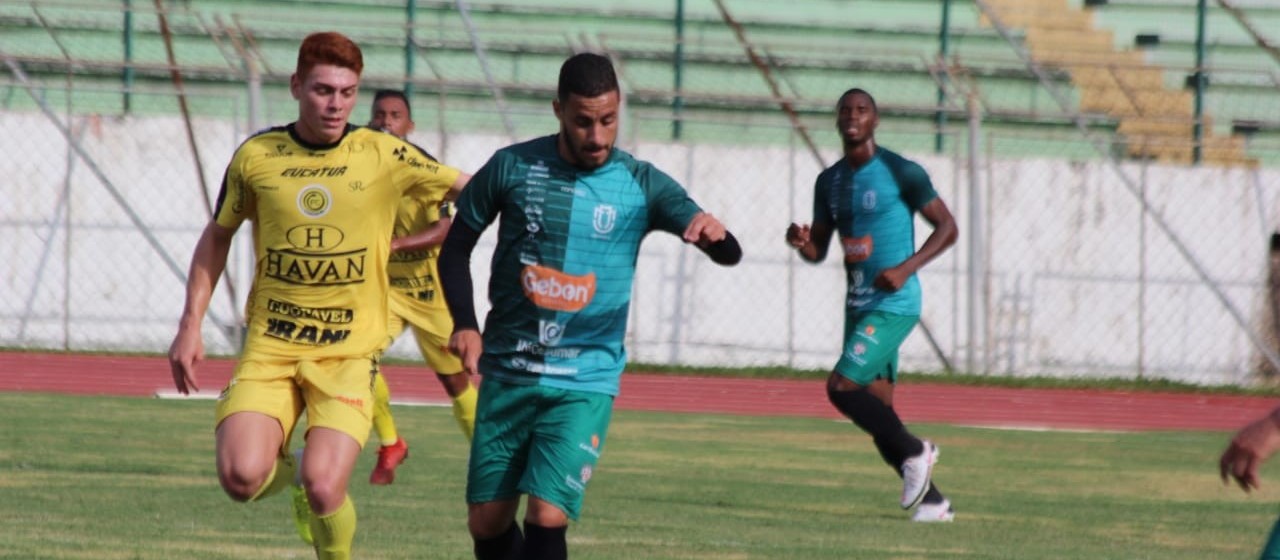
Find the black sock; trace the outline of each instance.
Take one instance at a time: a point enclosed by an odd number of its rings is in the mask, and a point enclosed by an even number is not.
[[[930,487],[920,503],[927,504],[940,504],[945,500],[945,496],[939,491],[936,485],[931,480]]]
[[[555,527],[546,527],[532,523],[526,520],[524,527],[527,538],[523,558],[525,560],[566,560],[568,556],[566,538],[567,526]]]
[[[899,450],[902,446],[889,444],[886,440],[873,437],[873,442],[884,462],[894,468],[897,473],[901,476],[901,465],[909,455],[903,455]]]
[[[888,406],[864,387],[851,391],[835,391],[828,388],[828,397],[833,406],[871,436],[884,461],[900,472],[901,465],[906,458],[917,455],[923,451],[923,443],[907,430],[892,407]]]
[[[474,552],[476,560],[517,560],[522,557],[524,538],[518,525],[513,521],[508,529],[500,535],[486,539],[474,539]]]

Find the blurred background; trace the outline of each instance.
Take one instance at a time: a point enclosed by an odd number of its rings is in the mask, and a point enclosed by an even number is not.
[[[450,165],[474,173],[498,147],[557,131],[550,105],[561,61],[577,51],[604,52],[616,62],[625,96],[619,146],[667,171],[741,238],[747,256],[739,267],[722,270],[669,235],[650,236],[640,258],[628,338],[630,360],[652,365],[830,369],[840,349],[845,282],[840,263],[804,264],[782,241],[788,223],[811,221],[814,177],[841,156],[832,108],[843,90],[859,86],[876,96],[881,114],[878,142],[921,163],[959,221],[961,236],[954,248],[923,270],[924,320],[903,348],[902,368],[936,374],[1166,379],[1210,385],[1267,385],[1279,370],[1280,300],[1280,5],[1268,0],[702,0],[508,0],[500,2],[402,0],[0,1],[0,348],[164,353],[182,309],[186,268],[232,152],[250,133],[294,120],[298,109],[287,88],[301,38],[314,31],[337,30],[353,38],[365,52],[364,86],[351,122],[366,124],[375,88],[406,89],[412,102],[416,142]],[[235,355],[254,264],[250,237],[242,230],[204,326],[210,353]],[[484,238],[473,264],[477,283],[486,281],[492,237]],[[417,350],[406,335],[389,350],[394,357],[416,358]],[[917,243],[931,230],[919,220]]]

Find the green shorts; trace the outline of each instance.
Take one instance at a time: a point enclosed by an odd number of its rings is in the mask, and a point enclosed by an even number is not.
[[[1277,520],[1273,527],[1271,532],[1260,556],[1260,560],[1276,560],[1280,559],[1280,520]]]
[[[471,504],[514,499],[523,494],[534,496],[560,508],[570,519],[577,520],[580,514],[585,488],[593,473],[602,451],[611,417],[613,399],[611,395],[533,385],[512,384],[489,378],[481,382],[476,411],[476,421],[468,468],[467,502]]]
[[[837,373],[862,386],[866,386],[878,379],[885,379],[892,383],[897,383],[899,348],[919,320],[918,316],[900,315],[876,311],[851,313],[846,316],[842,354],[834,369]]]

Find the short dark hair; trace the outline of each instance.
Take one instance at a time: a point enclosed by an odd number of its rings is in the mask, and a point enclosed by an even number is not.
[[[404,102],[406,109],[406,116],[411,118],[412,110],[410,102],[406,95],[402,90],[388,89],[380,89],[375,92],[373,103],[376,103],[386,98],[398,98]]]
[[[878,114],[878,107],[874,98],[870,93],[863,89],[855,87],[847,90],[840,96],[837,103],[837,108],[842,103],[845,98],[851,95],[863,95],[867,97],[872,107],[874,113]]]
[[[593,98],[619,89],[617,78],[610,59],[602,55],[594,53],[581,53],[571,57],[565,61],[560,70],[557,95],[560,102],[565,103],[571,95]]]

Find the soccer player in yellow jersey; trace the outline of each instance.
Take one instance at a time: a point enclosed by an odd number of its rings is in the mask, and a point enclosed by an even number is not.
[[[238,147],[226,171],[214,215],[195,247],[186,287],[186,302],[168,358],[178,392],[199,390],[196,368],[205,355],[200,328],[218,277],[224,270],[233,235],[245,219],[252,222],[256,269],[247,304],[248,332],[242,356],[216,405],[216,467],[221,487],[235,501],[256,501],[281,490],[294,479],[295,464],[287,451],[293,428],[304,407],[309,417],[299,477],[310,507],[309,531],[318,559],[350,559],[357,514],[347,492],[349,478],[371,427],[373,375],[377,373],[377,355],[388,345],[387,266],[396,211],[404,195],[413,196],[432,206],[455,196],[462,186],[460,171],[428,159],[411,145],[391,135],[347,124],[356,101],[363,63],[360,49],[344,35],[328,32],[308,35],[301,44],[290,90],[299,105],[299,118],[289,125],[260,132]]]
[[[442,242],[451,224],[446,205],[429,205],[414,197],[405,197],[397,213],[390,266],[390,334],[394,337],[410,326],[424,358],[452,400],[454,417],[469,441],[474,428],[477,393],[457,357],[446,349],[453,327],[453,322],[438,285],[436,259]],[[381,444],[376,465],[370,475],[371,484],[391,484],[394,480],[396,467],[407,457],[408,447],[404,439],[399,437],[390,408],[390,392],[383,374],[375,378],[373,424]],[[380,90],[375,93],[369,126],[405,139],[414,128],[409,101],[401,90]]]

